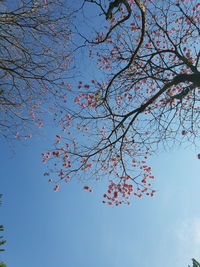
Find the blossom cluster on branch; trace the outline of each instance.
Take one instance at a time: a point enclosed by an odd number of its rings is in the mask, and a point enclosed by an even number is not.
[[[101,78],[91,77],[90,81],[80,81],[72,87],[74,105],[68,109],[68,114],[63,115],[60,121],[60,126],[63,132],[56,137],[54,149],[43,155],[43,162],[49,161],[49,169],[48,174],[54,176],[50,181],[56,184],[55,190],[59,189],[58,184],[77,178],[83,182],[86,190],[90,190],[89,183],[95,181],[108,179],[108,188],[104,196],[103,202],[112,205],[117,205],[130,202],[130,197],[154,196],[155,191],[152,187],[153,172],[147,162],[148,158],[162,146],[169,147],[188,141],[194,143],[199,138],[200,112],[199,102],[200,84],[199,60],[200,56],[199,46],[200,24],[200,5],[198,1],[144,0],[115,1],[103,5],[102,1],[84,0],[84,15],[91,5],[102,14],[101,21],[95,30],[94,38],[88,38],[87,34],[81,34],[85,49],[89,51],[89,59],[96,62],[96,68]]]

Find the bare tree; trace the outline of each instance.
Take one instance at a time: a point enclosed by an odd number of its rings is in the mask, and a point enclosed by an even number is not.
[[[86,11],[88,5],[94,5],[102,16],[99,28],[94,31],[98,34],[93,38],[89,38],[86,33],[81,35],[84,39],[85,45],[90,47],[90,55],[97,63],[101,77],[88,82],[81,81],[77,86],[80,91],[74,99],[78,106],[60,120],[60,124],[68,134],[58,134],[56,140],[55,149],[43,154],[45,163],[50,157],[56,159],[55,168],[50,167],[50,171],[56,171],[59,175],[58,180],[49,180],[56,183],[55,191],[59,186],[59,182],[70,180],[74,176],[79,174],[82,181],[97,179],[108,178],[109,182],[108,191],[104,196],[106,203],[118,205],[124,203],[129,203],[128,199],[132,194],[140,198],[143,194],[153,196],[155,192],[151,186],[151,181],[154,177],[151,173],[151,169],[146,162],[149,156],[162,146],[173,146],[189,140],[193,144],[199,136],[200,116],[199,101],[200,83],[199,62],[200,4],[196,1],[161,1],[129,1],[123,0],[108,2],[87,0],[84,7]],[[90,190],[89,185],[84,188]],[[89,175],[84,175],[87,170]]]
[[[47,103],[53,103],[59,100],[67,88],[66,80],[68,75],[66,73],[69,69],[70,59],[69,42],[71,37],[70,28],[70,21],[72,17],[67,7],[67,3],[60,1],[42,0],[16,1],[11,2],[5,1],[1,4],[0,19],[0,134],[7,138],[16,136],[22,136],[29,132],[25,128],[36,123],[40,128],[42,124],[41,113],[48,109]]]

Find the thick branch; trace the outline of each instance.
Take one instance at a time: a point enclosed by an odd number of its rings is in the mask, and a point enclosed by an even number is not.
[[[144,40],[145,33],[146,27],[145,28],[146,18],[145,9],[143,5],[142,5],[140,1],[136,0],[135,2],[136,2],[140,10],[142,18],[142,23],[141,34],[139,42],[128,63],[126,66],[113,76],[113,77],[110,81],[106,89],[105,98],[106,99],[108,95],[109,89],[116,78],[126,70],[130,67],[133,62],[133,61],[139,50]]]

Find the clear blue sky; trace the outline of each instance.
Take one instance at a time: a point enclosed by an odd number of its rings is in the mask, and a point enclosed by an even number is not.
[[[129,267],[167,267],[171,266],[186,267],[192,257],[200,258],[200,212],[199,208],[200,198],[199,190],[200,186],[200,162],[196,157],[195,151],[186,149],[174,152],[162,153],[152,159],[153,166],[156,177],[155,186],[158,190],[157,195],[153,198],[135,199],[131,206],[109,207],[101,203],[101,196],[104,189],[104,184],[98,184],[93,194],[82,189],[82,185],[76,182],[63,186],[57,193],[53,192],[52,188],[43,175],[43,166],[41,162],[40,153],[46,149],[49,144],[45,137],[34,137],[27,146],[18,144],[15,149],[15,154],[10,154],[7,144],[1,142],[1,169],[0,192],[4,194],[3,203],[0,209],[0,221],[5,227],[4,235],[7,240],[6,251],[0,255],[2,260],[6,262],[9,267],[56,267],[98,267],[103,266],[116,267],[120,266]]]

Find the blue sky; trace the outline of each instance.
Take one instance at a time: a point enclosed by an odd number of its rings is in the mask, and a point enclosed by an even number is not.
[[[1,260],[5,261],[8,266],[22,267],[30,266],[47,267],[62,266],[78,267],[107,266],[117,267],[121,266],[130,267],[134,266],[149,267],[171,266],[182,267],[190,263],[192,257],[199,259],[200,233],[200,213],[198,204],[200,200],[199,187],[200,162],[196,157],[195,151],[191,149],[159,153],[159,155],[152,158],[153,167],[156,178],[154,185],[158,192],[154,198],[145,198],[141,200],[134,199],[131,206],[111,207],[101,203],[104,184],[97,184],[94,193],[90,193],[82,189],[82,185],[76,182],[62,186],[60,191],[54,193],[51,186],[42,174],[44,169],[41,163],[40,153],[46,149],[49,144],[44,135],[31,138],[27,145],[17,144],[14,155],[10,152],[6,143],[1,143],[1,174],[0,185],[1,191],[4,195],[0,213],[1,222],[5,227],[4,235],[7,240],[5,247],[6,251],[1,254]]]
[[[168,267],[172,266],[187,267],[193,257],[200,261],[200,211],[199,207],[200,199],[199,189],[200,185],[200,162],[197,158],[197,151],[190,147],[159,153],[151,159],[153,171],[156,177],[153,187],[157,190],[155,197],[139,199],[133,198],[131,206],[112,207],[102,204],[102,196],[105,191],[105,183],[96,183],[93,194],[85,191],[81,183],[74,181],[61,187],[57,193],[53,192],[52,185],[47,182],[47,178],[43,176],[44,166],[41,162],[41,153],[46,152],[52,142],[55,129],[40,129],[41,135],[33,136],[26,144],[16,143],[13,151],[5,141],[1,140],[1,151],[0,156],[1,168],[0,191],[3,195],[3,202],[0,208],[0,224],[5,225],[4,237],[7,241],[4,252],[0,254],[0,260],[4,261],[8,267],[93,267],[152,267]]]

